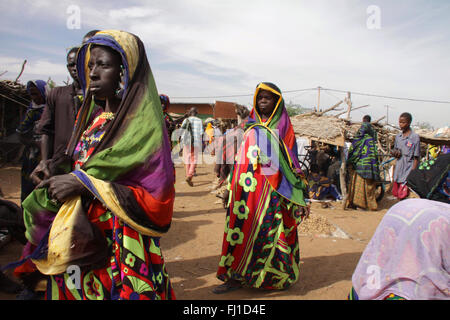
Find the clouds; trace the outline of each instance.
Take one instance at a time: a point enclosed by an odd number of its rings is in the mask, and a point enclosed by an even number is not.
[[[108,11],[108,15],[110,19],[117,20],[136,19],[153,17],[159,14],[161,11],[157,9],[151,8],[142,7],[134,6],[136,7],[131,7],[120,9],[113,9]]]
[[[57,63],[53,63],[47,60],[43,59],[37,60],[27,60],[24,70],[26,70],[21,77],[21,81],[25,82],[29,80],[35,80],[40,79],[47,81],[50,76],[53,80],[58,79],[61,85],[62,80],[67,80],[68,74],[67,70],[64,64]],[[22,65],[24,61],[18,58],[5,56],[0,55],[0,72],[9,71],[5,75],[7,78],[14,79],[18,76],[21,70]]]
[[[159,90],[174,97],[251,94],[258,81],[272,81],[285,91],[318,86],[396,96],[450,100],[446,83],[450,83],[450,41],[449,4],[444,1],[371,1],[313,1],[285,0],[277,2],[263,0],[227,1],[176,0],[128,1],[94,1],[17,1],[8,6],[0,4],[6,17],[0,24],[2,30],[14,31],[18,39],[29,39],[30,32],[37,41],[28,45],[40,67],[32,72],[43,70],[47,60],[47,72],[56,72],[55,77],[63,78],[64,66],[56,68],[64,59],[63,49],[58,58],[45,55],[45,48],[61,46],[62,49],[80,40],[83,34],[92,29],[117,28],[137,34],[144,42]],[[401,102],[361,98],[361,105],[371,100],[371,108],[366,109],[376,117],[385,113],[384,103],[391,103],[401,110],[407,109],[443,126],[446,120],[422,111],[425,107]],[[66,30],[66,10],[69,5],[76,5],[80,8],[82,30]],[[374,4],[379,5],[381,17],[381,29],[371,30],[367,28],[367,7]],[[317,96],[306,94],[296,98],[294,94],[286,97],[309,107],[317,102]],[[11,21],[21,16],[27,25],[36,24],[41,30],[25,30],[20,26],[13,28]],[[336,97],[325,94],[321,98],[321,105],[331,105],[337,102]],[[252,99],[244,97],[236,102],[247,103]],[[426,106],[445,113],[441,106]],[[14,57],[8,49],[8,57]]]

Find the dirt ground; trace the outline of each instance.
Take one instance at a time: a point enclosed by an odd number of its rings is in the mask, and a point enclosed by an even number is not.
[[[211,184],[214,178],[212,165],[202,164],[198,166],[197,175],[193,180],[195,185],[191,188],[184,180],[184,169],[181,164],[176,166],[177,179],[176,184],[176,195],[173,219],[170,231],[160,240],[167,267],[178,300],[237,300],[241,299],[290,300],[294,299],[313,300],[337,300],[346,299],[351,287],[351,277],[362,253],[387,209],[397,202],[386,195],[377,212],[370,212],[355,210],[342,210],[342,204],[334,201],[331,207],[323,209],[319,203],[313,203],[310,219],[305,221],[299,228],[299,235],[301,260],[299,281],[288,290],[271,292],[253,289],[243,289],[220,295],[213,294],[210,290],[222,283],[215,277],[220,255],[225,219],[225,212],[218,197],[211,193]],[[20,168],[16,166],[7,166],[0,169],[0,185],[6,198],[20,204]],[[15,240],[0,249],[0,265],[4,265],[19,258],[22,246]],[[14,299],[15,295],[0,293],[0,300]]]

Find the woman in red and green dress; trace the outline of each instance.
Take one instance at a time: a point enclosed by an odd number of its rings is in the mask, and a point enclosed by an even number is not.
[[[224,283],[213,290],[216,294],[224,293],[244,286],[267,289],[286,289],[298,280],[300,255],[297,231],[297,226],[310,212],[305,200],[307,193],[307,183],[302,173],[296,156],[297,148],[293,128],[286,110],[280,89],[271,83],[260,83],[256,89],[253,108],[243,134],[243,142],[238,151],[234,165],[229,177],[229,190],[224,197],[228,200],[228,205],[222,249],[217,275]]]

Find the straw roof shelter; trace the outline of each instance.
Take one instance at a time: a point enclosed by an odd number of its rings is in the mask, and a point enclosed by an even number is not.
[[[362,122],[354,122],[334,116],[326,115],[315,112],[290,117],[296,136],[300,137],[304,137],[314,141],[322,142],[344,148],[345,142],[351,142],[362,124]],[[386,153],[390,148],[390,146],[395,136],[399,131],[379,124],[379,120],[371,123],[373,127],[377,131],[378,139],[378,146],[382,153]]]
[[[291,117],[291,122],[296,136],[306,138],[311,141],[315,141],[333,145],[339,148],[341,161],[340,176],[341,188],[344,198],[344,207],[347,193],[345,179],[346,175],[346,171],[344,147],[346,142],[351,142],[361,126],[362,122],[349,121],[350,112],[358,108],[352,109],[350,99],[346,100],[348,107],[347,111],[334,115],[325,115],[326,112],[333,110],[342,103],[342,101],[332,107],[320,112],[312,112]],[[379,122],[385,117],[383,117],[371,123],[374,129],[377,133],[377,144],[380,155],[388,155],[393,145],[395,137],[399,132],[401,132],[399,128],[391,125],[384,125]],[[423,144],[442,145],[446,145],[450,146],[450,128],[446,127],[437,130],[433,132],[421,130],[415,130]],[[346,120],[338,117],[346,112],[347,114]]]
[[[23,116],[25,111],[29,104],[30,98],[26,90],[26,86],[20,83],[7,80],[2,80],[0,83],[0,165],[12,161],[18,161],[23,149],[23,147],[19,140],[16,130]]]
[[[350,112],[367,106],[363,106],[353,109],[349,94],[345,101],[347,105],[347,110],[335,115],[326,115],[325,113],[336,109],[343,101],[339,102],[333,106],[323,111],[316,111],[291,117],[291,122],[296,136],[307,138],[311,141],[315,141],[333,145],[338,147],[340,155],[341,164],[340,171],[340,184],[343,197],[343,208],[345,208],[347,194],[346,181],[346,156],[344,150],[345,142],[351,142],[359,129],[362,123],[350,121]],[[391,145],[397,131],[382,125],[379,123],[384,117],[370,123],[377,132],[378,139],[377,144],[379,149],[382,154],[386,154],[391,149]],[[339,118],[343,113],[347,113],[346,119]]]

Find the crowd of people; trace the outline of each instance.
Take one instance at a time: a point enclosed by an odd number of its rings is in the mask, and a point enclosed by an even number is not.
[[[0,202],[2,220],[24,245],[21,259],[8,265],[22,284],[10,290],[19,290],[18,299],[37,299],[36,284],[44,278],[47,284],[46,299],[176,299],[160,245],[160,238],[170,231],[175,195],[175,169],[171,151],[177,143],[182,151],[186,184],[193,186],[199,154],[209,147],[216,160],[214,171],[221,185],[227,185],[222,197],[226,212],[222,245],[216,276],[222,283],[213,289],[214,294],[224,294],[244,287],[271,290],[286,290],[299,280],[300,254],[297,227],[310,216],[311,200],[330,197],[341,201],[341,194],[333,179],[328,178],[320,161],[312,167],[308,178],[301,169],[294,130],[287,112],[281,90],[274,83],[262,82],[257,85],[251,110],[239,111],[239,123],[225,132],[211,121],[204,124],[195,108],[176,121],[169,114],[170,98],[158,92],[142,41],[134,34],[116,30],[92,30],[67,55],[67,68],[73,80],[70,85],[48,89],[42,80],[30,81],[27,86],[32,102],[17,132],[27,141],[23,159],[21,208],[6,201]],[[410,199],[401,201],[387,212],[363,254],[352,278],[351,299],[449,299],[450,206],[447,200]],[[377,210],[374,189],[379,177],[375,131],[367,115],[349,150],[347,162],[350,172],[348,206]],[[411,172],[419,170],[420,139],[411,129],[412,116],[404,112],[398,121],[402,132],[396,136],[392,154],[396,159],[393,193],[399,200],[407,197],[407,182]],[[67,280],[71,277],[67,269],[73,266],[80,268],[80,286],[71,286]],[[11,288],[14,282],[2,273],[0,280]],[[368,268],[381,272],[374,283]],[[448,177],[436,190],[447,190]],[[181,139],[173,139],[176,129],[182,129]],[[448,161],[439,167],[448,171]]]

